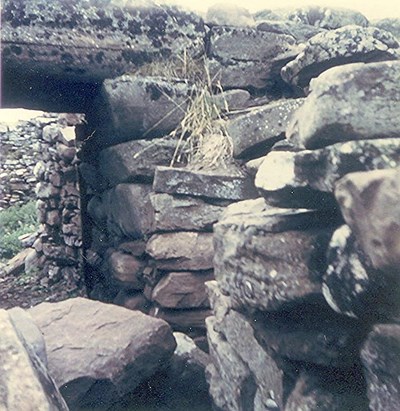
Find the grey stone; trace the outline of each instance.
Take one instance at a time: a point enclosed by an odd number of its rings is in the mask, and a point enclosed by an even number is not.
[[[373,20],[371,23],[372,26],[377,27],[380,29],[387,31],[391,33],[399,40],[400,38],[400,18],[392,17],[394,18],[386,18],[378,20]]]
[[[275,151],[268,154],[257,172],[255,183],[260,192],[270,204],[282,207],[291,207],[327,209],[337,207],[332,194],[337,181],[348,173],[373,170],[394,168],[400,165],[400,139],[396,138],[351,141],[344,143],[338,143],[318,150],[294,152]]]
[[[206,321],[207,329],[207,334],[210,350],[210,354],[213,359],[213,363],[207,366],[206,371],[207,380],[210,387],[210,393],[216,406],[223,410],[238,411],[254,411],[254,399],[257,388],[255,380],[249,368],[222,335],[214,330],[215,318],[210,316]]]
[[[360,63],[333,68],[324,73],[311,83],[311,92],[300,109],[294,115],[286,133],[288,139],[296,145],[310,149],[319,148],[342,141],[391,137],[398,137],[400,133],[400,128],[396,118],[397,114],[400,110],[400,89],[398,85],[400,74],[400,61],[364,64]]]
[[[218,219],[222,213],[225,207],[221,205],[208,203],[198,198],[183,196],[175,196],[167,194],[153,194],[150,195],[150,199],[155,212],[154,231],[161,231],[194,230],[210,230],[212,226]]]
[[[154,219],[154,212],[150,202],[149,195],[151,191],[151,185],[143,184],[120,184],[104,193],[102,198],[107,219],[107,226],[109,231],[119,237],[126,237],[132,239],[139,239],[151,232]]]
[[[104,80],[101,97],[105,108],[105,113],[100,110],[101,116],[98,120],[99,133],[98,137],[94,136],[94,142],[102,147],[118,144],[126,141],[166,135],[177,127],[184,116],[191,97],[196,91],[186,80],[170,79],[159,77],[145,77],[130,75],[125,75],[114,79]]]
[[[244,307],[251,307],[263,310],[276,310],[292,304],[307,301],[321,295],[322,276],[326,267],[325,253],[332,231],[325,219],[317,212],[308,210],[272,209],[265,206],[265,202],[258,200],[256,210],[246,211],[247,202],[242,202],[243,212],[234,210],[230,213],[228,208],[226,213],[214,227],[214,264],[215,276],[222,292],[230,296],[233,308]]]
[[[206,17],[205,19],[206,23],[213,25],[235,26],[240,27],[253,26],[255,23],[254,19],[250,13],[248,9],[231,4],[214,4],[207,9]]]
[[[228,90],[211,96],[212,100],[223,114],[225,112],[229,113],[229,112],[247,108],[251,103],[251,94],[247,90],[237,89]]]
[[[213,247],[213,237],[212,233],[189,232],[173,232],[175,233],[155,234],[149,239],[146,247],[146,251],[155,261],[156,267],[163,270],[176,270],[180,271],[195,270],[206,270],[214,268],[212,260],[214,252]]]
[[[300,410],[315,411],[341,411],[345,410],[364,411],[368,409],[368,402],[365,391],[362,375],[355,370],[341,372],[337,370],[333,373],[327,370],[319,369],[309,369],[301,371],[294,388],[290,394],[286,402],[285,411],[296,411]]]
[[[170,309],[155,307],[150,311],[150,315],[168,322],[174,331],[179,331],[187,333],[194,330],[202,330],[204,333],[205,325],[205,319],[211,315],[211,310],[202,308],[198,309]]]
[[[210,42],[210,47],[208,53],[210,74],[214,81],[219,81],[223,87],[234,88],[244,88],[253,87],[259,89],[263,89],[279,80],[279,70],[287,61],[278,62],[273,60],[279,55],[288,52],[295,43],[294,38],[286,35],[259,31],[251,28],[220,26],[211,29]]]
[[[370,259],[374,268],[390,273],[396,273],[400,267],[400,211],[398,206],[400,199],[400,168],[392,170],[378,170],[362,173],[353,173],[346,176],[336,184],[335,195],[341,208],[342,213],[346,222],[351,228],[357,240],[364,252]]]
[[[153,178],[156,166],[168,166],[171,162],[178,144],[178,140],[166,137],[161,139],[145,140],[135,140],[115,145],[101,151],[99,155],[99,165],[102,176],[112,185],[116,185],[120,183],[132,182],[139,178]]]
[[[257,30],[269,32],[273,32],[279,34],[283,34],[291,36],[295,38],[298,43],[304,43],[312,37],[325,30],[308,24],[303,24],[299,22],[295,22],[284,20],[275,20],[263,19],[257,22]]]
[[[212,308],[213,315],[218,323],[221,322],[230,309],[231,307],[230,298],[227,296],[222,294],[220,289],[216,280],[206,282],[206,289],[211,308]]]
[[[224,318],[218,328],[222,334],[226,337],[227,341],[234,349],[252,372],[259,391],[259,397],[258,401],[263,404],[264,409],[268,409],[269,401],[273,399],[279,408],[283,408],[283,373],[274,360],[264,349],[257,340],[251,324],[252,321],[248,319],[243,315],[231,309]]]
[[[205,287],[205,282],[214,279],[213,272],[210,272],[201,273],[183,272],[172,272],[165,275],[155,287],[152,293],[152,300],[161,306],[167,308],[177,308],[175,309],[209,307],[209,304]]]
[[[138,310],[144,313],[148,313],[151,307],[151,302],[146,299],[142,292],[123,289],[117,294],[112,303],[131,310]]]
[[[367,391],[371,409],[378,411],[391,410],[397,410],[400,406],[400,382],[399,378],[400,368],[400,325],[396,324],[379,324],[374,326],[365,343],[361,351],[361,358],[365,371],[367,386]]]
[[[374,269],[368,256],[362,250],[348,226],[345,225],[335,231],[330,243],[328,253],[328,267],[324,276],[323,291],[326,300],[333,309],[341,314],[361,319],[366,322],[375,321],[400,320],[400,305],[399,298],[400,281],[397,270],[393,272],[384,272]]]
[[[313,302],[293,305],[286,310],[271,312],[259,312],[253,315],[252,322],[257,340],[268,353],[275,358],[284,358],[297,362],[308,364],[315,364],[325,367],[337,367],[347,369],[357,366],[359,359],[359,349],[368,332],[368,325],[359,321],[336,314],[322,298],[315,298]]]
[[[398,59],[400,56],[399,43],[391,33],[372,27],[366,28],[352,25],[329,31],[320,33],[313,37],[307,42],[305,47],[295,59],[282,68],[281,73],[283,79],[290,84],[300,87],[307,87],[311,79],[318,76],[327,69],[338,65],[359,62],[373,62]]]
[[[238,200],[253,198],[257,195],[251,178],[238,168],[206,171],[200,171],[167,167],[157,167],[153,186],[154,192],[173,194],[180,194],[205,197],[219,199]]]
[[[0,309],[0,356],[1,360],[0,364],[0,377],[1,385],[0,406],[3,411],[24,410],[33,410],[67,411],[68,407],[63,399],[49,374],[39,358],[30,346],[29,341],[26,345],[18,333],[7,311]]]
[[[71,408],[102,406],[107,407],[124,395],[130,392],[167,363],[176,346],[170,327],[163,321],[148,316],[137,311],[128,310],[120,307],[80,298],[76,298],[57,303],[43,303],[31,309],[30,313],[44,335],[48,352],[49,370],[64,397]]]
[[[259,155],[265,154],[272,146],[277,141],[284,138],[285,132],[292,115],[301,105],[305,99],[290,99],[271,103],[258,108],[253,108],[246,113],[237,115],[227,120],[225,124],[227,132],[232,141],[233,147],[233,153],[235,157],[245,157],[250,153],[255,152]]]
[[[146,62],[156,59],[161,55],[180,54],[186,49],[190,52],[200,54],[203,46],[204,27],[200,18],[194,14],[165,5],[161,8],[151,1],[144,1],[125,7],[119,7],[109,2],[83,1],[66,2],[59,0],[53,1],[51,5],[42,0],[20,1],[17,5],[12,1],[5,1],[3,8],[6,17],[3,29],[2,52],[5,70],[35,70],[39,73],[57,76],[60,80],[74,82],[96,82],[123,74]]]

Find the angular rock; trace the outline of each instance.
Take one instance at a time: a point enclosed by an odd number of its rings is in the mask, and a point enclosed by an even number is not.
[[[332,31],[328,31],[320,33],[313,37],[306,43],[305,47],[296,58],[288,63],[281,71],[282,78],[288,83],[302,88],[308,86],[312,78],[317,77],[323,72],[329,68],[340,65],[358,62],[368,63],[389,60],[397,60],[400,56],[399,43],[392,34],[374,27],[368,27],[366,28],[353,25],[349,25]]]
[[[371,25],[380,29],[387,31],[391,33],[399,40],[400,38],[400,18],[392,17],[394,18],[386,18],[379,20],[375,20],[371,22]]]
[[[153,191],[161,193],[191,195],[219,199],[238,200],[253,198],[257,195],[251,178],[238,168],[231,168],[214,171],[198,171],[187,169],[183,169],[168,167],[157,167],[153,187]]]
[[[210,393],[216,406],[223,410],[242,411],[246,411],[253,410],[254,399],[257,388],[252,372],[231,346],[220,333],[216,332],[214,328],[215,324],[215,317],[210,317],[206,319],[207,330],[207,334],[210,350],[210,354],[213,359],[213,363],[207,366],[206,371],[207,380],[210,388]]]
[[[164,270],[176,270],[180,271],[193,270],[207,270],[213,268],[212,258],[214,253],[213,246],[213,237],[212,233],[182,232],[174,232],[176,233],[155,234],[149,240],[146,247],[146,251],[155,261],[157,268]]]
[[[212,100],[221,111],[222,112],[229,112],[233,111],[247,108],[251,103],[251,94],[247,90],[239,89],[234,89],[232,90],[228,90],[211,96]]]
[[[65,411],[69,410],[66,404],[45,367],[30,345],[24,341],[24,331],[19,334],[13,323],[8,312],[4,310],[0,310],[0,376],[1,384],[0,407],[3,411],[24,410],[44,410]]]
[[[294,10],[290,10],[284,14],[288,20],[318,27],[330,30],[336,29],[348,25],[355,25],[363,27],[367,27],[369,23],[366,17],[362,14],[360,12],[349,9],[332,7],[310,6],[305,6]]]
[[[211,315],[211,311],[207,309],[189,309],[185,310],[175,309],[169,309],[156,307],[150,311],[150,315],[163,320],[170,324],[174,331],[178,331],[187,332],[195,330],[204,330],[205,326],[205,319]]]
[[[211,28],[210,41],[210,46],[208,52],[210,76],[216,81],[220,81],[222,87],[233,88],[245,88],[252,87],[258,89],[262,89],[270,85],[280,81],[278,76],[279,70],[286,62],[282,61],[281,64],[274,64],[273,60],[279,55],[288,52],[295,43],[294,38],[286,35],[260,31],[250,28],[243,28],[224,26],[220,26]]]
[[[263,406],[267,410],[273,400],[278,408],[282,408],[283,404],[283,373],[271,356],[263,348],[256,339],[251,323],[245,316],[233,310],[230,310],[220,324],[213,325],[226,337],[227,341],[234,349],[240,357],[246,364],[252,372],[259,391],[258,400]]]
[[[163,321],[149,317],[137,311],[132,311],[116,306],[79,298],[75,298],[58,303],[43,303],[31,309],[30,313],[44,335],[48,352],[49,369],[68,404],[71,408],[109,406],[119,398],[135,389],[139,384],[151,376],[169,360],[176,346],[170,327]]]
[[[191,97],[195,94],[195,89],[185,80],[173,79],[169,80],[159,77],[145,77],[130,75],[125,75],[115,79],[106,80],[103,84],[101,99],[104,101],[97,103],[106,108],[99,111],[100,118],[93,117],[99,125],[100,132],[98,136],[93,137],[95,143],[104,147],[142,138],[157,137],[163,136],[175,129],[183,118]]]
[[[379,411],[400,409],[400,382],[399,378],[400,368],[400,325],[396,324],[379,324],[374,326],[365,343],[361,351],[361,359],[364,367],[367,384],[367,391],[371,409]]]
[[[392,170],[377,170],[366,173],[352,173],[340,180],[336,186],[335,194],[346,222],[351,228],[357,240],[364,252],[369,258],[374,268],[390,273],[398,272],[400,267],[400,211],[398,206],[400,201],[400,168]]]
[[[106,271],[105,275],[110,277],[112,282],[116,283],[119,286],[129,289],[140,290],[144,290],[144,285],[143,272],[147,266],[147,262],[136,257],[119,251],[116,251],[111,253],[105,262],[104,272]]]
[[[150,199],[155,212],[154,231],[197,230],[202,231],[211,229],[213,224],[217,222],[225,207],[221,204],[210,204],[200,199],[186,196],[175,196],[163,193],[157,194],[150,194]]]
[[[176,139],[165,137],[161,139],[145,140],[135,140],[115,145],[101,151],[99,155],[99,165],[102,176],[112,185],[116,185],[120,183],[126,183],[133,182],[140,178],[153,178],[156,166],[168,166],[171,162],[178,144]]]
[[[319,148],[342,141],[391,137],[398,137],[400,133],[400,127],[397,121],[397,114],[400,110],[400,88],[398,84],[400,76],[400,61],[365,64],[352,64],[330,69],[314,80],[311,85],[311,92],[300,109],[294,115],[286,133],[287,138],[297,146],[312,149]]]
[[[115,304],[131,310],[138,310],[144,313],[148,313],[151,307],[151,302],[146,299],[142,292],[135,291],[129,290],[121,290],[113,300],[113,304]]]
[[[120,243],[118,246],[118,250],[124,253],[132,255],[136,257],[141,257],[143,256],[145,252],[146,242],[143,240],[134,240],[136,241],[131,241]]]
[[[201,273],[183,272],[172,272],[163,277],[153,290],[152,295],[152,300],[161,306],[167,308],[174,308],[178,309],[187,308],[192,308],[209,307],[208,299],[205,287],[205,282],[208,281],[213,280],[214,276],[212,271],[210,272]]]
[[[242,202],[243,211],[234,210],[230,213],[228,208],[226,213],[214,227],[214,262],[215,276],[223,293],[230,296],[233,308],[244,307],[251,307],[263,310],[278,310],[290,305],[314,299],[321,295],[322,276],[326,268],[325,253],[332,231],[322,214],[309,210],[274,209],[268,208],[262,200],[257,200],[257,211],[246,212],[248,202]]]
[[[150,202],[149,195],[151,191],[151,185],[143,184],[120,184],[104,193],[102,197],[104,208],[107,218],[107,225],[109,232],[119,237],[125,237],[133,239],[139,239],[151,232],[154,219],[154,212]]]
[[[210,305],[212,309],[213,315],[218,323],[221,322],[230,309],[231,307],[230,298],[222,294],[217,281],[213,280],[209,281],[205,284]]]
[[[56,111],[55,104],[64,109],[58,111],[83,112],[87,103],[91,104],[91,99],[85,96],[92,97],[96,88],[96,84],[106,79],[114,78],[151,61],[157,60],[162,56],[180,56],[186,51],[191,55],[201,54],[203,50],[205,30],[202,20],[194,14],[165,5],[161,8],[151,1],[136,2],[126,7],[120,7],[108,1],[102,2],[80,0],[72,2],[57,0],[50,5],[44,0],[23,0],[16,3],[10,0],[5,2],[3,9],[4,19],[2,45],[3,67],[7,80],[6,99],[20,107],[24,97],[32,104],[46,102],[46,98],[52,97],[52,107],[47,100],[47,107]],[[66,106],[62,99],[66,99],[75,110],[65,110]],[[29,80],[32,87],[29,91]]]
[[[327,209],[337,207],[332,194],[337,181],[348,173],[381,169],[395,168],[400,165],[400,139],[396,138],[352,141],[344,143],[338,143],[322,149],[310,151],[290,152],[278,151],[269,153],[257,172],[255,183],[267,202],[280,207],[291,207]]]
[[[353,369],[342,371],[335,370],[335,371],[320,369],[310,369],[301,371],[300,375],[293,390],[290,394],[286,402],[285,411],[296,411],[300,410],[315,411],[341,411],[345,410],[362,411],[369,409],[366,395],[364,382],[361,374],[359,370]]]
[[[264,349],[275,358],[285,358],[293,361],[329,367],[349,368],[359,364],[359,349],[368,331],[368,326],[359,321],[341,316],[333,312],[327,304],[320,298],[309,304],[300,304],[293,307],[289,310],[276,312],[259,312],[252,317],[252,322],[257,339]]]
[[[227,132],[231,138],[233,146],[233,153],[235,157],[245,157],[254,152],[260,156],[264,154],[279,140],[284,138],[284,134],[292,115],[301,105],[305,99],[290,99],[271,103],[261,107],[251,109],[249,112],[235,116],[227,120],[225,124]]]
[[[397,270],[391,273],[384,273],[373,268],[368,255],[363,252],[348,226],[344,225],[335,232],[329,245],[328,256],[328,267],[324,276],[323,291],[324,296],[329,305],[337,312],[352,317],[359,318],[365,322],[395,320],[400,320],[400,304],[399,299],[400,281]]]

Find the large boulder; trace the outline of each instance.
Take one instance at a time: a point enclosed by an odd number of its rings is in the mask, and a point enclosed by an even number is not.
[[[112,185],[116,185],[120,183],[127,183],[136,181],[145,178],[151,180],[154,176],[156,166],[168,166],[171,162],[178,144],[178,139],[166,138],[147,140],[135,140],[124,143],[118,144],[103,150],[99,153],[99,167],[101,175]]]
[[[212,233],[193,232],[175,232],[160,234],[155,234],[151,236],[146,246],[146,252],[154,259],[157,268],[163,270],[185,271],[190,270],[205,270],[212,269],[213,265],[212,261],[214,252],[213,247],[213,237]]]
[[[372,27],[365,28],[353,25],[350,25],[331,31],[322,32],[311,38],[306,44],[304,48],[295,59],[289,62],[281,71],[282,78],[290,84],[300,87],[307,87],[312,78],[316,77],[324,71],[332,67],[350,63],[361,62],[373,62],[398,59],[400,55],[399,43],[391,33]]]
[[[231,4],[225,3],[218,3],[209,7],[206,14],[205,21],[208,25],[233,26],[244,27],[248,26],[250,27],[255,25],[255,21],[251,14],[246,8]]]
[[[370,402],[370,408],[377,411],[392,410],[396,410],[400,408],[400,382],[399,378],[400,370],[400,325],[396,324],[379,324],[374,326],[365,343],[361,351],[361,358],[365,371],[368,397]]]
[[[294,115],[287,131],[287,138],[297,146],[311,149],[319,148],[342,141],[391,137],[399,137],[400,129],[396,114],[400,111],[400,88],[398,84],[400,76],[400,61],[365,64],[354,64],[333,68],[324,73],[311,83],[311,92],[300,109]]]
[[[335,231],[330,243],[328,253],[328,267],[324,276],[323,291],[326,300],[333,309],[339,313],[352,317],[359,318],[366,322],[375,321],[400,320],[400,303],[399,299],[400,281],[397,270],[393,272],[383,272],[374,268],[368,255],[363,252],[358,242],[348,226],[344,225]]]
[[[68,411],[68,407],[59,392],[55,384],[41,360],[36,354],[32,345],[32,329],[35,334],[40,333],[35,324],[22,315],[18,314],[11,314],[4,310],[0,310],[0,376],[1,383],[0,408],[5,411],[28,410]],[[17,320],[15,315],[21,318]]]
[[[268,154],[259,168],[256,175],[255,184],[268,203],[281,207],[291,207],[327,209],[337,207],[333,194],[336,182],[347,174],[359,171],[364,171],[394,168],[400,166],[400,138],[388,138],[386,139],[362,140],[339,143],[317,150],[305,150],[297,152],[275,151]]]
[[[236,203],[230,213],[230,207],[214,228],[214,262],[215,276],[223,293],[230,295],[233,307],[250,307],[262,310],[278,310],[297,303],[312,300],[321,295],[322,276],[326,267],[325,254],[332,230],[320,214],[313,210],[269,209],[261,198],[249,213],[247,209],[249,201],[241,202],[241,210]]]
[[[335,193],[345,220],[352,230],[364,252],[370,259],[374,268],[390,273],[398,273],[400,266],[400,211],[398,206],[400,199],[400,169],[392,170],[378,170],[361,173],[353,173],[346,176],[337,183]]]
[[[284,138],[286,129],[290,121],[292,115],[303,103],[304,99],[289,99],[271,103],[261,107],[254,108],[242,114],[233,116],[226,121],[225,126],[228,134],[232,141],[233,149],[233,153],[235,157],[245,157],[252,153],[257,153],[258,156],[265,154],[277,141]]]
[[[241,200],[256,197],[256,191],[254,185],[250,176],[238,168],[231,168],[215,170],[199,170],[184,169],[169,167],[157,167],[153,187],[154,191],[158,193],[179,194],[200,197],[231,200]]]
[[[400,18],[396,17],[392,17],[394,18],[386,18],[372,21],[371,23],[373,26],[389,32],[393,34],[399,41],[400,39]]]
[[[81,298],[76,298],[57,303],[43,303],[31,309],[30,313],[44,335],[48,352],[49,370],[70,408],[100,407],[100,409],[108,409],[112,403],[133,390],[167,363],[174,351],[176,344],[170,328],[164,321],[150,317],[140,312]]]
[[[295,43],[294,38],[284,34],[280,34],[242,27],[216,26],[211,29],[208,54],[210,75],[215,82],[219,82],[225,88],[247,88],[264,89],[270,87],[275,84],[281,82],[278,70],[292,58],[273,61],[278,55],[286,53],[291,50]]]

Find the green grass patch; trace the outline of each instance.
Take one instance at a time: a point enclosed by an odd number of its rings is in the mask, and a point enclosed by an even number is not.
[[[21,242],[18,238],[22,235],[37,231],[39,225],[37,219],[36,206],[35,201],[31,201],[26,204],[21,206],[18,205],[12,206],[7,209],[0,211],[0,236],[1,240],[0,245],[0,259],[9,259],[19,253],[23,249]]]

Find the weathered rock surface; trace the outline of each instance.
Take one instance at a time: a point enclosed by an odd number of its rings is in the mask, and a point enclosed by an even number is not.
[[[214,227],[214,245],[215,253],[214,260],[215,276],[222,291],[231,297],[233,307],[251,307],[263,310],[276,310],[292,304],[312,300],[321,293],[322,276],[327,266],[324,255],[333,229],[327,227],[327,223],[318,212],[308,210],[274,209],[266,208],[263,201],[257,200],[258,212],[246,213],[247,202],[242,203],[244,211],[240,212],[236,210],[229,214],[229,209]]]
[[[259,31],[251,28],[220,26],[211,29],[210,40],[210,44],[208,55],[210,62],[209,68],[211,77],[220,82],[223,87],[232,88],[245,88],[252,87],[258,89],[262,89],[280,80],[277,75],[279,72],[279,64],[275,65],[273,61],[278,55],[288,52],[295,43],[294,38],[288,35]],[[287,62],[282,61],[281,68]]]
[[[183,169],[168,167],[157,167],[153,186],[153,190],[160,193],[177,194],[205,197],[216,199],[240,200],[257,197],[256,191],[251,178],[240,169],[232,168],[223,169],[214,171],[198,171],[187,169]]]
[[[244,27],[248,26],[250,27],[254,25],[255,21],[253,17],[250,13],[248,9],[235,5],[225,4],[215,4],[209,7],[207,10],[205,21],[207,24],[216,25]]]
[[[196,330],[200,330],[204,332],[205,326],[205,319],[211,315],[211,310],[202,308],[198,309],[189,309],[185,310],[175,309],[169,309],[156,307],[151,310],[150,314],[155,317],[162,319],[170,324],[174,331],[181,331],[187,333]]]
[[[400,281],[397,272],[385,273],[373,268],[369,256],[363,252],[348,226],[345,225],[335,231],[330,243],[328,253],[328,267],[324,276],[323,293],[327,302],[336,311],[345,315],[361,319],[366,322],[377,321],[385,321],[392,319],[400,319],[400,306],[398,289]]]
[[[242,411],[247,411],[252,410],[257,387],[252,373],[249,368],[220,333],[216,332],[214,328],[215,324],[215,317],[209,317],[206,321],[209,346],[211,356],[216,363],[209,364],[206,369],[206,374],[210,389],[210,393],[216,406],[223,410]]]
[[[176,270],[180,271],[195,270],[206,270],[214,268],[212,260],[214,252],[213,245],[213,237],[212,233],[189,232],[173,232],[175,233],[154,234],[147,243],[146,247],[146,251],[155,261],[157,268],[164,270]]]
[[[12,321],[10,314],[4,310],[0,310],[0,381],[1,385],[0,404],[0,408],[5,411],[22,410],[34,410],[67,411],[68,407],[59,392],[52,379],[49,375],[44,365],[36,354],[29,342],[24,339],[26,332],[20,329],[19,325]],[[34,327],[34,324],[29,324],[30,328]]]
[[[93,137],[97,145],[103,146],[109,146],[132,140],[166,135],[178,126],[184,116],[191,97],[196,90],[184,80],[174,79],[168,80],[161,77],[145,77],[130,75],[125,75],[114,79],[110,79],[103,82],[101,97],[104,111],[97,108],[94,117],[100,129],[99,135]]]
[[[233,146],[233,153],[235,157],[245,157],[254,151],[259,156],[264,154],[279,140],[284,138],[284,134],[292,115],[303,103],[304,99],[290,99],[274,102],[258,108],[254,108],[247,112],[233,117],[227,120],[225,124],[228,134],[231,138]]]
[[[285,411],[296,411],[300,410],[315,411],[340,411],[345,410],[364,411],[368,409],[368,401],[365,393],[365,389],[363,379],[358,370],[354,369],[341,371],[337,370],[333,373],[329,372],[325,369],[308,369],[301,372],[294,388],[286,402]]]
[[[152,306],[151,302],[146,299],[142,292],[134,290],[130,290],[122,289],[113,300],[113,304],[115,304],[131,310],[138,310],[142,312],[147,314]]]
[[[375,20],[371,22],[372,25],[381,29],[387,31],[391,33],[399,40],[400,38],[400,18],[393,17],[395,18],[386,18],[379,20]]]
[[[100,172],[111,185],[116,185],[120,183],[126,183],[133,182],[139,178],[153,178],[156,166],[168,166],[171,162],[178,143],[177,139],[171,139],[165,137],[161,139],[147,140],[135,140],[113,146],[101,151],[99,155]]]
[[[371,409],[378,411],[391,410],[397,410],[400,406],[400,382],[399,378],[400,368],[400,326],[392,324],[379,324],[374,326],[361,352],[361,357],[365,372],[367,384],[367,391]]]
[[[152,300],[163,307],[180,309],[185,308],[192,308],[209,307],[208,299],[204,282],[213,280],[214,276],[212,271],[210,272],[201,273],[183,272],[171,272],[161,279],[153,290],[152,295]]]
[[[327,69],[339,65],[358,62],[364,62],[368,63],[373,62],[398,59],[400,56],[399,43],[392,34],[374,27],[362,27],[351,25],[331,31],[322,32],[313,37],[307,42],[305,47],[295,59],[282,68],[281,73],[283,79],[290,84],[300,87],[307,87],[311,79],[318,76]]]
[[[397,114],[400,110],[400,89],[398,85],[400,76],[400,62],[395,61],[366,64],[354,64],[333,68],[324,73],[311,83],[311,92],[300,109],[294,115],[286,133],[288,139],[300,147],[311,148],[319,148],[342,141],[389,137],[399,137],[400,129],[397,119]]]
[[[54,378],[64,397],[71,408],[99,406],[105,408],[109,406],[120,397],[130,392],[167,363],[176,346],[170,327],[163,321],[149,317],[139,312],[80,298],[76,298],[57,303],[43,303],[31,309],[30,313],[44,335],[48,351],[49,371]]]
[[[206,202],[201,199],[187,196],[181,196],[171,195],[163,193],[159,194],[150,194],[150,199],[155,212],[154,231],[161,231],[197,230],[202,231],[211,229],[213,224],[218,220],[224,209],[223,203],[219,204],[211,204]]]
[[[364,252],[369,258],[374,268],[390,273],[398,272],[400,265],[400,211],[398,206],[400,199],[400,169],[392,170],[378,170],[365,173],[353,173],[340,180],[336,186],[335,195],[340,205],[345,220],[352,230]]]
[[[154,219],[154,212],[150,202],[151,185],[143,184],[120,184],[104,193],[102,197],[104,210],[107,217],[107,225],[109,232],[119,237],[125,237],[133,239],[138,239],[151,232]]]
[[[344,317],[333,312],[322,298],[313,303],[294,306],[289,310],[283,311],[258,313],[251,317],[253,326],[258,340],[264,349],[268,351],[270,355],[309,364],[315,364],[326,367],[350,368],[358,364],[360,346],[367,333],[368,327],[356,320]]]
[[[350,141],[345,143],[339,143],[317,150],[306,150],[298,152],[275,151],[268,154],[259,168],[256,175],[255,184],[268,203],[281,207],[291,207],[327,209],[337,207],[332,194],[337,181],[348,173],[373,170],[394,168],[400,165],[400,139],[396,138]]]

